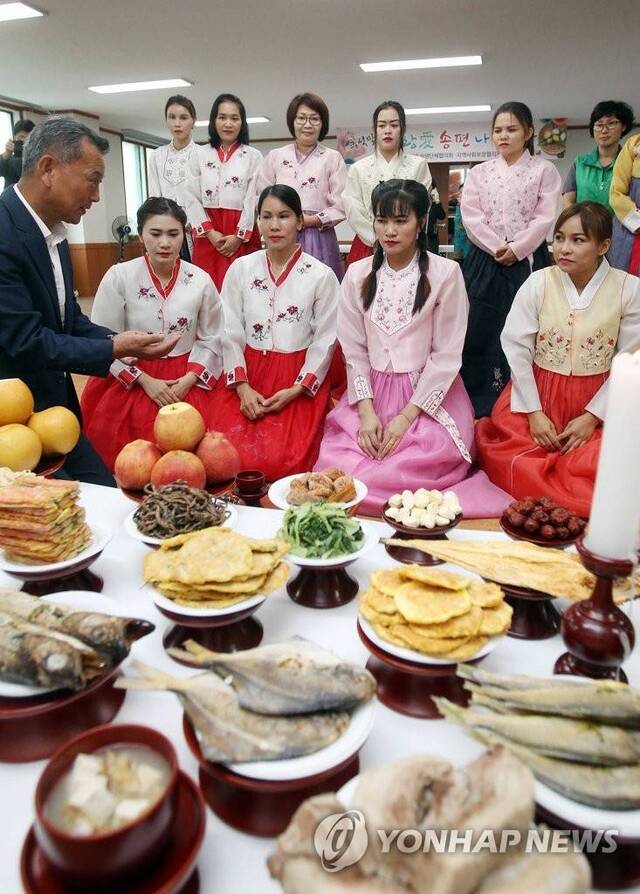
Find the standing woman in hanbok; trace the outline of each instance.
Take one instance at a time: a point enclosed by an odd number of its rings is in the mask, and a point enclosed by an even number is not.
[[[189,176],[190,161],[193,154],[198,150],[192,138],[192,132],[196,119],[196,109],[191,100],[181,95],[174,95],[168,99],[165,108],[165,121],[172,138],[170,142],[153,150],[149,156],[148,175],[148,197],[163,197],[171,199],[183,208],[186,208],[186,197],[184,193],[184,186]],[[187,261],[191,261],[189,237],[188,233],[181,248],[181,257]]]
[[[475,431],[482,465],[491,479],[519,499],[531,494],[544,494],[581,516],[589,516],[606,408],[609,372],[615,352],[640,349],[640,279],[610,266],[605,257],[610,244],[612,228],[610,211],[600,203],[583,202],[564,210],[556,223],[553,248],[557,265],[533,273],[518,291],[502,334],[502,344],[511,368],[511,382],[497,400],[490,418],[480,420]]]
[[[323,263],[305,252],[296,240],[303,225],[303,213],[299,195],[291,187],[279,184],[265,188],[258,201],[258,221],[267,249],[237,260],[228,271],[222,294],[225,321],[224,362],[227,388],[216,404],[215,428],[225,433],[239,450],[244,467],[261,469],[269,481],[297,472],[310,471],[318,453],[324,420],[329,407],[330,394],[327,374],[336,339],[336,313],[339,294],[339,283],[333,271]]]
[[[214,400],[212,394],[222,370],[222,341],[223,327],[221,302],[212,280],[206,272],[179,257],[186,224],[186,213],[174,200],[152,197],[138,209],[138,230],[145,249],[144,256],[112,266],[106,273],[98,288],[92,310],[92,321],[107,326],[117,333],[131,329],[181,335],[170,355],[160,360],[138,361],[132,366],[115,359],[108,377],[89,379],[82,396],[81,404],[86,435],[109,468],[113,469],[116,456],[125,444],[137,438],[153,441],[153,427],[158,408],[180,401],[192,403],[208,423]]]
[[[343,273],[335,226],[345,218],[342,196],[346,184],[347,167],[343,158],[336,150],[323,146],[322,142],[329,131],[329,110],[322,98],[312,93],[303,93],[295,96],[289,104],[286,115],[287,124],[295,142],[270,151],[263,160],[257,179],[257,190],[260,194],[265,187],[278,183],[289,185],[298,192],[302,202],[304,226],[297,237],[304,251],[331,267],[340,281]]]
[[[426,228],[430,197],[424,185],[410,180],[393,180],[377,187],[372,196],[376,242],[375,255],[350,265],[342,283],[338,315],[338,335],[347,361],[348,391],[328,417],[316,470],[336,466],[367,483],[369,493],[360,509],[370,513],[379,512],[392,493],[422,487],[456,491],[466,516],[498,516],[509,502],[509,496],[490,484],[484,473],[470,474],[473,457],[474,420],[472,408],[459,373],[469,305],[459,264],[428,252]]]
[[[245,107],[239,98],[231,94],[220,94],[212,105],[209,123],[209,145],[197,146],[197,151],[191,161],[191,175],[185,187],[189,198],[187,210],[195,238],[193,262],[207,271],[220,292],[228,268],[236,258],[260,249],[260,238],[255,222],[256,178],[262,159],[261,153],[249,145],[249,136]]]
[[[612,266],[628,271],[635,275],[640,275],[640,134],[629,138],[625,143],[614,165],[610,196],[610,203],[614,211],[612,247],[609,256]]]
[[[406,124],[404,107],[394,99],[382,102],[373,112],[374,152],[349,166],[346,187],[342,198],[348,222],[356,232],[347,261],[348,264],[373,254],[376,237],[374,231],[371,201],[372,192],[378,184],[392,179],[413,180],[422,183],[429,191],[432,179],[426,158],[405,153],[403,147]]]
[[[470,304],[468,328],[463,354],[462,376],[477,417],[489,415],[496,399],[509,380],[509,367],[500,344],[500,336],[516,292],[532,271],[548,266],[550,261],[545,239],[556,218],[560,205],[561,179],[553,163],[535,156],[533,119],[530,109],[521,102],[508,102],[498,108],[492,121],[492,137],[499,155],[470,169],[465,180],[461,203],[462,221],[472,245],[463,263],[463,272]]]

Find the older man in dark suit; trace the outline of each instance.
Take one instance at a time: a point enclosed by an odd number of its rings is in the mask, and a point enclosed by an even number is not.
[[[71,262],[64,223],[77,223],[98,198],[105,168],[103,156],[109,150],[108,142],[83,125],[69,118],[53,118],[35,127],[24,147],[22,176],[19,182],[0,196],[0,378],[20,378],[31,388],[37,411],[53,405],[67,405],[80,419],[80,409],[70,373],[106,376],[114,358],[157,358],[168,354],[179,337],[133,331],[116,334],[91,322],[81,311],[74,295]],[[114,485],[112,476],[84,436],[65,462],[65,476],[94,483]]]

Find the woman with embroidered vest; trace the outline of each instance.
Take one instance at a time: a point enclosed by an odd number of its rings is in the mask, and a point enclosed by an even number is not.
[[[614,163],[621,150],[621,139],[633,128],[634,116],[633,110],[627,103],[611,100],[597,103],[590,116],[589,131],[595,142],[594,150],[576,157],[563,183],[563,206],[568,207],[573,204],[588,201],[596,202],[605,206],[613,214],[609,199]]]
[[[222,371],[222,307],[217,291],[207,272],[179,258],[186,222],[185,212],[174,200],[154,197],[147,200],[138,211],[138,231],[145,248],[145,256],[110,267],[99,285],[92,309],[92,320],[117,332],[131,329],[180,334],[180,338],[170,355],[161,360],[139,361],[132,366],[116,359],[107,378],[90,378],[84,390],[81,402],[85,433],[108,467],[113,470],[116,455],[125,444],[137,438],[153,441],[153,427],[158,408],[183,400],[196,407],[208,423],[213,403],[212,392]]]
[[[426,227],[430,197],[424,185],[410,180],[393,180],[378,186],[373,192],[372,204],[377,241],[374,256],[350,265],[344,278],[338,313],[338,334],[347,362],[348,391],[328,417],[316,470],[337,466],[367,483],[369,494],[360,509],[375,514],[394,492],[422,487],[455,490],[467,516],[499,515],[511,498],[490,483],[483,473],[470,474],[473,457],[474,422],[472,408],[459,373],[469,303],[458,263],[427,252]]]
[[[640,276],[640,133],[629,138],[625,143],[614,165],[610,194],[610,202],[614,212],[612,246],[609,255],[610,265]]]
[[[555,266],[533,273],[518,292],[501,338],[510,365],[512,381],[496,402],[491,418],[479,421],[475,434],[482,465],[491,479],[519,499],[530,494],[548,496],[582,517],[589,514],[601,439],[601,424],[606,412],[607,380],[614,353],[640,349],[640,279],[610,266],[605,257],[611,241],[611,216],[604,206],[586,201],[564,210],[556,223],[554,241]]]
[[[432,180],[429,166],[425,158],[404,152],[403,146],[406,127],[406,118],[403,106],[395,100],[387,100],[378,105],[373,114],[374,152],[349,166],[346,185],[343,195],[343,202],[348,222],[356,233],[347,260],[347,264],[373,255],[375,239],[371,201],[373,189],[380,183],[394,179],[413,180],[422,183],[429,191]]]
[[[521,102],[508,102],[497,108],[492,121],[492,137],[499,155],[468,170],[461,201],[463,226],[472,245],[462,265],[470,306],[468,329],[464,347],[461,373],[477,418],[489,415],[495,401],[509,380],[509,366],[500,345],[500,335],[516,292],[532,271],[548,266],[550,261],[545,239],[559,212],[561,179],[553,163],[535,156],[533,120],[530,109]]]
[[[245,107],[239,98],[231,94],[222,94],[213,101],[209,123],[209,144],[198,148],[191,161],[190,176],[185,187],[188,196],[187,211],[195,240],[193,262],[207,271],[220,292],[228,268],[235,259],[260,249],[261,245],[258,229],[255,225],[256,177],[262,161],[262,153],[249,145],[249,135]]]
[[[300,197],[290,186],[279,184],[265,188],[258,201],[258,221],[267,249],[237,260],[228,271],[222,294],[225,321],[224,366],[227,386],[216,406],[215,428],[225,433],[239,451],[244,467],[261,469],[269,481],[297,472],[309,471],[317,458],[322,430],[330,399],[328,371],[336,339],[336,318],[339,284],[332,269],[302,250],[295,240],[304,223]]]
[[[297,191],[302,201],[304,226],[297,237],[304,251],[331,267],[340,281],[343,274],[342,263],[334,227],[345,218],[342,196],[346,184],[347,167],[340,153],[321,144],[329,130],[329,110],[322,98],[312,93],[301,93],[292,98],[286,113],[287,126],[294,139],[293,143],[271,150],[263,160],[257,179],[258,194],[267,186],[279,183],[288,185]]]
[[[191,157],[198,149],[192,138],[192,131],[196,121],[196,110],[191,100],[181,95],[174,95],[167,100],[165,107],[165,120],[172,137],[171,142],[157,148],[150,153],[148,168],[148,196],[170,198],[184,209],[186,205],[186,198],[184,188],[189,175]],[[192,246],[188,233],[181,248],[181,257],[188,262],[192,259],[190,253]]]

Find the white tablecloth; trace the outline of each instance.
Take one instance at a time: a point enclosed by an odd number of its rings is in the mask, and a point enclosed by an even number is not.
[[[154,633],[134,645],[133,656],[177,675],[188,675],[195,672],[170,660],[162,648],[162,634],[170,624],[157,610],[142,588],[142,560],[149,549],[126,534],[122,522],[135,506],[117,490],[90,485],[81,486],[89,521],[112,526],[113,538],[91,569],[104,578],[104,594],[118,601],[130,615],[147,618],[157,624]],[[201,894],[278,894],[282,888],[269,877],[264,860],[273,849],[273,840],[251,837],[226,826],[208,809],[207,830],[198,863],[201,881]],[[481,748],[458,727],[447,722],[414,719],[395,713],[380,704],[371,736],[360,753],[362,769],[421,752],[441,755],[457,763],[465,763],[479,755]],[[356,632],[357,600],[337,609],[320,611],[297,606],[282,590],[266,600],[256,615],[264,625],[264,642],[274,642],[294,634],[302,635],[362,665],[369,657]],[[19,854],[33,817],[33,792],[45,761],[22,764],[0,764],[0,894],[18,894],[22,889],[19,877]],[[114,722],[147,724],[161,730],[175,744],[182,769],[197,780],[197,765],[186,745],[182,731],[182,711],[174,694],[130,691]],[[531,642],[507,638],[483,661],[483,668],[506,673],[551,674],[555,660],[565,649],[559,636],[547,641]],[[237,530],[248,535],[268,537],[278,529],[281,511],[239,507]],[[394,565],[382,546],[378,544],[348,571],[364,586],[375,568]],[[640,686],[640,657],[638,647],[625,667],[631,683]],[[502,534],[457,529],[450,537],[503,538]],[[0,572],[0,586],[21,587],[20,582]],[[393,533],[384,523],[375,523],[381,536]]]

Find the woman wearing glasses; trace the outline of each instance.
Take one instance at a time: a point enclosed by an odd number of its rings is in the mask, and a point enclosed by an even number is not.
[[[609,198],[614,163],[621,149],[621,139],[633,128],[634,114],[632,108],[625,102],[610,100],[597,103],[590,116],[589,131],[595,142],[595,148],[589,152],[576,157],[563,183],[563,206],[566,208],[577,202],[589,201],[604,205],[613,213]]]
[[[309,92],[295,95],[289,104],[286,115],[287,124],[295,142],[270,151],[263,160],[257,179],[257,194],[270,185],[285,184],[296,190],[302,201],[304,225],[297,240],[306,252],[333,269],[338,279],[342,278],[342,268],[335,226],[345,218],[342,197],[347,175],[345,161],[336,150],[321,145],[329,130],[329,109],[321,97]]]

